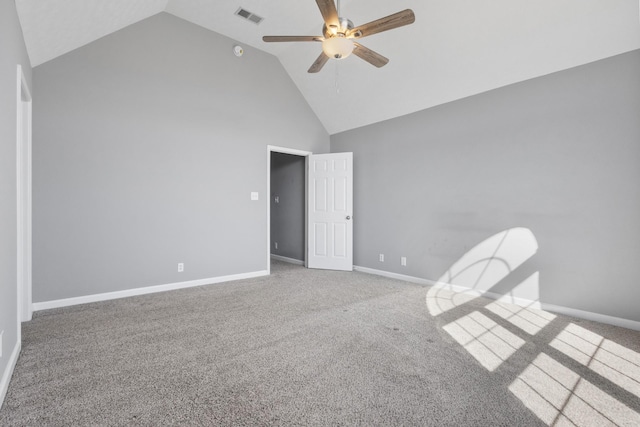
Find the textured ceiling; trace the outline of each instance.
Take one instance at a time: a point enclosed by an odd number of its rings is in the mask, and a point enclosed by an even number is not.
[[[413,9],[416,16],[415,24],[361,39],[360,43],[390,58],[389,64],[379,70],[354,56],[341,61],[330,61],[319,74],[307,74],[307,70],[320,53],[320,43],[263,43],[262,35],[321,35],[322,19],[314,0],[15,0],[32,65],[36,66],[140,20],[164,11],[259,49],[276,55],[327,130],[331,134],[406,114],[503,86],[640,48],[639,1],[632,0],[341,0],[340,15],[351,19],[356,26],[407,8]],[[240,6],[266,19],[259,26],[233,15]]]

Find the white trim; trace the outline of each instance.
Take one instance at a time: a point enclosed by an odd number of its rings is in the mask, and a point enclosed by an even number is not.
[[[273,254],[271,254],[271,259],[272,259],[292,264],[304,266],[304,261],[287,257],[282,256]]]
[[[584,319],[588,320],[635,330],[640,331],[640,322],[632,320],[591,312],[581,310],[568,307],[554,305],[542,302],[541,305],[542,310],[559,313],[560,314]]]
[[[304,157],[305,157],[314,153],[308,151],[290,148],[270,145],[266,146],[270,152],[272,151],[287,154],[296,155]]]
[[[33,310],[32,303],[32,281],[33,277],[32,264],[33,257],[32,252],[32,205],[32,115],[32,107],[33,105],[32,100],[26,105],[27,110],[28,130],[26,153],[27,158],[26,163],[26,207],[27,209],[25,217],[27,225],[26,230],[26,240],[27,242],[25,266],[26,280],[26,302],[23,302],[25,309],[25,313],[23,313],[23,320],[28,321],[32,319]]]
[[[271,145],[267,145],[267,179],[266,198],[267,202],[266,243],[266,262],[267,274],[270,274],[271,242],[271,230],[270,226],[271,222],[270,208],[271,200],[271,153],[275,152],[300,156],[305,157],[305,162],[307,157],[313,154],[312,152],[284,147],[275,146]],[[305,198],[306,200],[306,172],[307,168],[305,166]],[[305,219],[305,248],[306,244],[306,217]],[[307,202],[305,201],[305,218],[306,216],[306,210]],[[306,261],[302,263],[306,266]]]
[[[640,331],[640,322],[632,320],[556,305],[512,296],[507,294],[503,295],[486,291],[480,291],[457,285],[425,279],[359,266],[354,266],[354,270],[366,273],[423,285],[434,286],[440,286],[450,290],[510,303],[523,307],[534,308],[587,320],[626,328]]]
[[[354,270],[356,271],[385,277],[422,285],[426,285],[431,286],[436,284],[436,282],[429,280],[401,274],[380,270],[364,267],[354,265]]]
[[[11,354],[4,372],[0,381],[0,409],[2,408],[13,372],[17,362],[21,349],[21,342],[17,341]]]
[[[32,314],[32,297],[31,270],[32,260],[31,237],[32,233],[31,226],[31,165],[32,161],[31,154],[32,131],[31,127],[32,97],[21,65],[17,63],[16,84],[16,192],[17,238],[16,246],[17,256],[16,264],[17,272],[17,333],[18,341],[21,341],[21,322],[31,320]]]
[[[159,285],[125,290],[63,299],[33,303],[33,310],[37,311],[88,303],[104,301],[135,296],[168,291],[221,283],[238,280],[260,277],[268,275],[266,270],[203,279]]]

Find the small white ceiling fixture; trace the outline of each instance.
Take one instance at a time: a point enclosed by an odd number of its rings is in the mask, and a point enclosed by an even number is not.
[[[234,55],[238,57],[240,57],[243,55],[244,51],[244,50],[241,46],[237,45],[236,44],[233,48]]]

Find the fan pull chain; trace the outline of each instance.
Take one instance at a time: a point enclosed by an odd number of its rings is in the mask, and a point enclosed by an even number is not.
[[[339,65],[338,61],[335,61],[335,84],[336,94],[340,94],[339,79]]]

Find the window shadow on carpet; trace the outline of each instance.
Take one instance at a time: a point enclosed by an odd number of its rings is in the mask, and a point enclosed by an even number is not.
[[[640,352],[637,332],[621,328],[555,314],[541,309],[538,271],[505,291],[506,278],[533,256],[539,248],[532,231],[524,228],[514,228],[497,234],[474,247],[457,261],[426,294],[426,305],[429,313],[440,322],[441,328],[478,363],[489,372],[511,373],[508,389],[527,408],[547,425],[605,425],[640,426]]]

